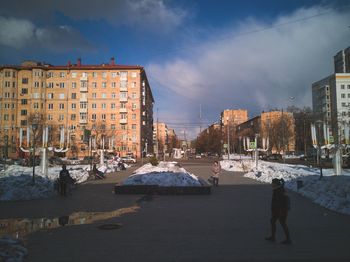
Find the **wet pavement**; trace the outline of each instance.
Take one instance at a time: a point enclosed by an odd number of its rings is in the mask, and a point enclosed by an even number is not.
[[[219,187],[213,188],[211,195],[180,196],[166,196],[116,195],[112,193],[113,185],[131,174],[133,169],[108,176],[106,180],[92,181],[80,186],[70,197],[62,198],[58,196],[51,199],[0,203],[1,225],[6,218],[10,221],[25,221],[24,234],[17,225],[17,230],[24,239],[25,245],[28,249],[28,261],[203,261],[350,261],[350,252],[348,248],[350,241],[350,217],[332,212],[316,205],[296,194],[291,193],[292,209],[288,220],[293,242],[292,246],[268,243],[263,239],[269,230],[269,206],[271,191],[270,186],[242,177],[241,173],[222,172]],[[187,161],[182,164],[189,171],[205,179],[210,176],[210,161]],[[280,227],[278,227],[278,240],[283,240]]]

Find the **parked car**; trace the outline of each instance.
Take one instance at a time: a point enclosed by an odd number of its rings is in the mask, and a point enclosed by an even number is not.
[[[202,158],[201,154],[196,154],[195,157],[197,159],[201,159]]]
[[[262,160],[282,160],[282,155],[280,154],[278,154],[264,155],[266,154],[259,156]]]
[[[129,156],[123,156],[125,157],[121,157],[121,161],[127,163],[136,163],[136,159]]]

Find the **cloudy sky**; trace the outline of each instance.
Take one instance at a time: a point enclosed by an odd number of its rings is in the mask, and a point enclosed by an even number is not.
[[[220,112],[226,109],[247,109],[251,118],[264,110],[291,106],[311,106],[311,83],[333,73],[333,56],[340,50],[350,46],[350,3],[346,0],[331,1],[323,0],[302,0],[288,1],[270,0],[262,1],[254,0],[236,1],[214,0],[79,0],[72,1],[64,0],[51,1],[43,0],[22,1],[13,0],[2,3],[0,14],[0,64],[18,64],[22,61],[30,59],[60,65],[81,57],[84,64],[97,64],[109,61],[110,57],[114,56],[118,64],[140,65],[144,66],[148,75],[156,101],[154,108],[155,118],[175,128],[179,135],[185,131],[188,137],[194,137],[199,130],[199,126],[205,127],[213,122],[218,121]],[[199,117],[200,106],[202,110],[201,121]]]

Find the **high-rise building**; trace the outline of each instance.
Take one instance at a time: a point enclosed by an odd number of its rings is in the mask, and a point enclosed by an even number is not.
[[[68,62],[68,65],[57,66],[28,61],[18,65],[5,65],[0,67],[0,143],[4,156],[15,157],[20,155],[19,148],[19,134],[22,129],[23,147],[29,147],[27,140],[27,131],[31,132],[33,119],[39,120],[39,132],[47,126],[49,130],[49,147],[62,147],[61,137],[62,129],[66,139],[65,147],[70,147],[65,155],[83,157],[102,149],[112,152],[118,152],[121,156],[132,153],[139,158],[147,143],[152,149],[153,106],[154,100],[145,70],[142,66],[122,65],[116,64],[113,57],[109,63],[97,65],[83,65],[79,58],[76,65]]]
[[[335,73],[350,73],[350,47],[347,48],[338,52],[334,57],[334,65]]]

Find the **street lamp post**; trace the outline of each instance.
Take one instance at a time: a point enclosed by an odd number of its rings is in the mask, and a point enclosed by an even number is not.
[[[32,162],[33,168],[32,181],[34,185],[35,182],[35,150],[36,136],[36,132],[38,128],[38,124],[37,123],[33,123],[32,126],[33,135],[32,146]]]
[[[318,120],[317,122],[316,120],[317,128],[317,163],[319,164],[320,174],[320,179],[319,177],[320,181],[323,177],[322,163],[322,159],[321,154],[322,154],[321,147],[321,141],[320,143],[321,138],[321,134],[320,130],[321,128],[321,124],[324,123],[320,120]]]
[[[229,135],[230,131],[229,124],[229,117],[226,118],[227,122],[227,138],[228,142],[227,147],[228,157],[228,161],[230,158],[230,139]]]

